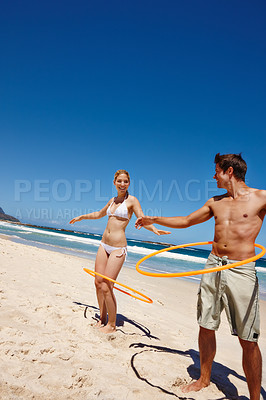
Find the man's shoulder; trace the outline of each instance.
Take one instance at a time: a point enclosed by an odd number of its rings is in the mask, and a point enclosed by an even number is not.
[[[227,199],[229,197],[227,193],[225,193],[220,195],[214,196],[207,201],[209,202],[213,202],[220,201],[224,199]]]
[[[223,194],[211,197],[212,198],[209,198],[205,204],[205,206],[209,207],[211,209],[217,204],[222,202],[223,203],[228,198],[228,194],[226,193],[224,194]]]
[[[253,192],[259,194],[257,195],[262,195],[266,196],[266,190],[262,189],[255,188],[251,188],[251,189]]]
[[[266,190],[253,188],[251,190],[252,194],[255,194],[253,195],[261,199],[265,199],[266,201]]]
[[[262,189],[255,188],[249,187],[247,187],[247,193],[256,195],[257,196],[266,196],[266,190]]]

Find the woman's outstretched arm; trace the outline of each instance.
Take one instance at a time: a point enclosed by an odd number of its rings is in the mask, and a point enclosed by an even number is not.
[[[85,219],[99,219],[105,216],[108,208],[110,204],[112,199],[101,209],[101,210],[87,214],[81,215],[74,218],[68,223],[73,224],[76,222],[78,222]]]
[[[170,231],[166,231],[161,229],[157,229],[153,224],[149,224],[142,227],[158,235],[171,234],[171,232]],[[141,206],[137,198],[134,198],[134,200],[133,209],[134,213],[138,219],[144,216]]]

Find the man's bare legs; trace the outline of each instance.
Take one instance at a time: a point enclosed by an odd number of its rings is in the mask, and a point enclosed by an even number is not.
[[[250,400],[259,400],[260,398],[261,385],[262,375],[262,359],[260,350],[257,342],[252,342],[244,340],[239,338],[240,343],[242,347],[243,353],[242,361],[244,373],[245,373],[250,394]]]
[[[255,342],[246,341],[239,338],[240,343],[243,351],[243,369],[246,377],[250,395],[250,400],[259,400],[260,396],[262,375],[262,359],[260,350],[258,344]],[[210,330],[200,327],[199,338],[199,346],[201,370],[200,378],[196,381],[183,387],[182,390],[185,393],[192,391],[198,391],[210,384],[211,370],[216,351],[216,346],[215,331]]]
[[[192,391],[198,391],[205,387],[207,387],[210,383],[212,365],[216,352],[216,342],[215,331],[207,329],[200,327],[198,343],[199,343],[200,363],[201,369],[201,373],[200,378],[196,381],[190,384],[183,387],[182,390],[185,393]]]

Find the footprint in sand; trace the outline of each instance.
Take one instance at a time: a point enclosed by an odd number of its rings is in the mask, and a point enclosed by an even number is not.
[[[45,348],[40,350],[40,352],[41,354],[50,353],[50,354],[55,352],[55,349],[52,347],[48,347],[50,348]]]
[[[69,361],[74,355],[74,353],[67,352],[69,353],[63,353],[58,355],[58,358],[64,361]]]
[[[25,318],[20,316],[16,319],[19,321],[24,324],[28,324],[29,322],[30,321]]]
[[[87,375],[83,376],[75,376],[74,382],[68,388],[68,389],[81,388],[85,385],[87,387],[91,386],[93,385],[93,381],[91,377],[89,375],[89,371],[86,371],[85,374]],[[73,374],[72,377],[74,377]]]
[[[181,386],[189,384],[189,381],[186,379],[177,378],[174,382],[173,381],[172,387],[181,387]]]

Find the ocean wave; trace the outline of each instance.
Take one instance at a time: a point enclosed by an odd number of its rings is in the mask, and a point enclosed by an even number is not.
[[[93,256],[94,259],[95,253],[96,252],[82,249],[77,249],[68,247],[64,247],[59,245],[57,245],[50,243],[45,243],[38,241],[34,240],[30,240],[14,235],[12,235],[12,239],[16,239],[14,240],[20,243],[25,242],[26,242],[26,244],[39,248],[48,249],[48,250],[52,248],[55,251],[62,253],[71,254],[76,256],[80,256],[80,254],[84,255],[84,257]],[[5,236],[10,237],[10,235],[2,235]]]
[[[33,234],[39,233],[49,235],[57,235],[59,236],[63,234],[59,233],[55,233],[47,231],[42,230],[37,228],[33,228],[21,225],[17,225],[13,224],[11,225],[7,223],[0,223],[0,225],[7,227],[10,231],[14,230],[17,231],[21,231],[24,233],[35,233]]]
[[[156,258],[160,258],[161,257],[175,259],[198,263],[206,263],[207,259],[207,258],[200,257],[196,257],[183,254],[170,252],[162,252],[155,256]],[[128,246],[128,252],[130,253],[134,253],[144,255],[148,255],[154,252],[154,250],[143,248],[145,247],[132,246]]]
[[[10,231],[22,232],[24,234],[38,234],[46,236],[52,236],[65,239],[67,241],[72,241],[84,243],[95,244],[99,245],[99,240],[95,239],[86,238],[80,237],[75,236],[75,235],[63,233],[58,231],[54,232],[49,230],[45,230],[40,228],[26,227],[28,226],[18,225],[12,224],[11,226],[7,223],[0,222],[0,226],[4,226],[9,228],[9,232]]]
[[[6,226],[4,227],[11,229],[9,230],[15,229],[13,230],[18,230],[35,232],[36,230],[37,229],[27,227],[27,226],[13,224],[9,224],[11,223],[1,221],[0,224],[0,226]]]
[[[266,268],[264,267],[256,267],[256,271],[263,273],[266,273]]]
[[[7,222],[1,220],[0,223],[0,225],[6,226],[10,226],[11,224]]]
[[[92,245],[97,246],[99,246],[100,242],[100,240],[82,237],[76,237],[71,235],[65,235],[66,237],[65,236],[66,241],[75,242],[83,243]]]
[[[1,236],[6,237],[4,238],[10,239],[10,235],[9,234],[1,233]],[[20,237],[16,235],[12,235],[11,238],[16,240],[17,239],[22,239]]]

